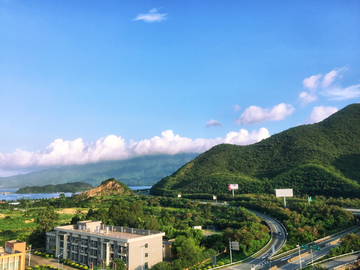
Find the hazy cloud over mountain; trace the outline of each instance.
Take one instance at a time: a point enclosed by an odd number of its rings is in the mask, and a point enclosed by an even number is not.
[[[53,142],[42,151],[30,152],[19,149],[12,153],[4,154],[0,153],[0,167],[3,171],[3,175],[7,172],[3,169],[35,167],[57,166],[64,165],[92,163],[107,160],[120,160],[139,156],[159,154],[168,154],[172,155],[182,153],[201,153],[220,143],[227,143],[241,145],[252,144],[270,136],[267,128],[261,128],[257,131],[253,130],[250,134],[247,130],[242,129],[238,132],[229,132],[225,138],[207,139],[198,139],[194,140],[174,134],[172,130],[163,131],[160,136],[156,136],[150,139],[142,140],[138,142],[131,141],[127,144],[121,136],[110,135],[95,142],[87,143],[80,138],[70,141],[58,139]]]

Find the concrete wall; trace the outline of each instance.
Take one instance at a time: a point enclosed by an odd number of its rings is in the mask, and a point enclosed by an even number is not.
[[[128,254],[129,270],[144,270],[149,269],[153,266],[159,262],[162,262],[163,251],[162,244],[162,237],[158,236],[151,239],[147,239],[142,241],[130,242],[129,247]],[[147,269],[146,266],[146,262],[147,264]],[[147,248],[146,246],[147,243]],[[147,253],[147,258],[146,256]]]

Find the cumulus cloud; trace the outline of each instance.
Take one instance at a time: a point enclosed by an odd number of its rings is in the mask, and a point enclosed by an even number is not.
[[[158,13],[158,9],[154,8],[153,8],[146,14],[138,14],[136,18],[133,20],[142,20],[146,22],[159,22],[167,19],[166,16],[168,14],[162,14]]]
[[[304,124],[310,124],[319,122],[325,119],[329,116],[338,111],[339,110],[335,107],[331,107],[317,106],[319,107],[314,107],[309,118],[305,120]]]
[[[331,71],[325,75],[322,81],[322,87],[325,88],[331,85],[337,77],[341,77],[340,73],[347,70],[346,67],[342,67],[344,68],[337,68]]]
[[[213,120],[211,120],[207,122],[206,123],[206,127],[221,127],[222,125],[221,123],[217,121],[212,119]]]
[[[301,92],[298,99],[302,102],[303,105],[310,103],[316,100],[317,100],[317,96],[313,93],[303,92]]]
[[[60,166],[64,165],[94,163],[107,160],[121,160],[139,156],[161,154],[197,153],[201,153],[220,143],[227,143],[241,145],[252,144],[270,136],[267,128],[262,128],[257,131],[249,132],[243,129],[238,132],[230,132],[223,138],[219,137],[214,139],[192,139],[175,135],[172,130],[163,131],[160,136],[156,136],[150,139],[142,140],[138,142],[131,141],[127,144],[121,136],[110,135],[95,142],[86,143],[80,138],[70,141],[59,139],[55,140],[42,151],[30,152],[18,149],[12,153],[4,154],[0,153],[0,172],[3,176],[6,172],[16,169],[17,171],[27,169],[25,168]]]
[[[314,75],[308,78],[305,78],[303,81],[303,86],[308,89],[312,91],[315,91],[317,88],[319,84],[319,79],[323,76],[320,74],[316,75]]]
[[[268,121],[276,121],[285,119],[287,115],[288,115],[292,114],[295,109],[294,109],[292,105],[282,103],[280,104],[275,106],[271,109],[266,108],[264,109],[260,107],[256,106],[251,106],[248,108],[242,113],[240,117],[235,120],[235,123],[240,124],[251,124],[262,123]]]

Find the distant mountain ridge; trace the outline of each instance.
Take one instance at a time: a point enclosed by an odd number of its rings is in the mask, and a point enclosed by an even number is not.
[[[351,104],[319,123],[294,127],[252,145],[243,146],[223,144],[215,146],[186,164],[169,176],[164,178],[152,187],[151,193],[156,195],[183,193],[207,193],[211,194],[228,193],[227,184],[239,184],[239,193],[273,193],[275,188],[293,188],[295,194],[302,194],[353,197],[360,195],[360,104]]]
[[[52,168],[26,174],[4,177],[0,177],[0,182],[3,188],[19,188],[27,186],[34,186],[55,185],[64,183],[81,182],[86,182],[93,186],[97,186],[105,179],[114,178],[129,186],[133,186],[152,185],[184,164],[195,158],[199,154],[189,153],[185,154],[169,155],[158,155],[138,157],[126,160],[114,161],[106,161],[90,164],[66,166],[58,168]]]

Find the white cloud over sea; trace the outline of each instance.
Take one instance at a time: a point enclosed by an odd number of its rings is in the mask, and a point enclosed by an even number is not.
[[[255,130],[250,133],[246,130],[242,129],[238,132],[230,132],[223,138],[219,137],[214,139],[192,139],[175,135],[172,130],[163,131],[160,136],[155,136],[150,139],[145,139],[138,142],[132,141],[128,143],[120,136],[110,135],[95,142],[86,143],[80,138],[71,141],[59,139],[55,140],[42,151],[30,152],[19,149],[17,149],[12,153],[0,154],[0,176],[8,176],[9,171],[23,170],[27,168],[45,167],[92,163],[108,160],[121,160],[139,156],[161,154],[168,154],[172,155],[182,153],[201,153],[218,144],[225,143],[240,145],[245,145],[257,142],[270,136],[269,131],[265,128],[261,128],[257,131]]]

